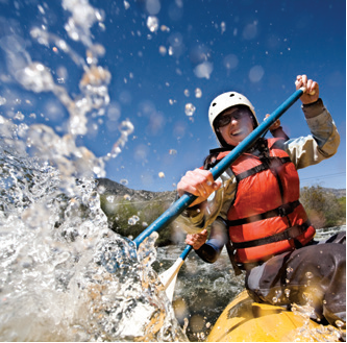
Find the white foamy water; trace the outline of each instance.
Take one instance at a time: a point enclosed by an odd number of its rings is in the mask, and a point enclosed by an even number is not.
[[[0,297],[1,301],[0,322],[0,339],[4,341],[131,341],[137,340],[166,341],[186,340],[152,265],[156,257],[154,246],[155,236],[142,245],[137,252],[132,242],[114,233],[108,228],[107,219],[100,207],[100,199],[96,190],[95,177],[105,177],[105,162],[120,154],[135,126],[128,120],[123,120],[118,128],[119,136],[110,152],[105,156],[98,157],[87,148],[76,143],[77,136],[88,133],[88,124],[95,116],[102,116],[109,102],[108,87],[112,75],[98,63],[98,58],[104,54],[104,48],[93,41],[90,29],[97,22],[102,23],[103,15],[86,1],[78,0],[72,1],[64,0],[62,6],[70,14],[65,29],[71,40],[82,42],[87,56],[81,57],[70,47],[69,43],[41,26],[31,29],[31,38],[43,45],[52,44],[65,53],[82,73],[78,84],[79,94],[70,95],[60,78],[56,83],[51,69],[41,62],[32,60],[19,36],[9,35],[1,38],[1,47],[6,57],[8,70],[19,85],[35,94],[53,93],[70,115],[65,123],[66,133],[62,134],[42,123],[17,124],[10,118],[0,117],[0,244]],[[6,98],[1,96],[1,104],[6,104]],[[22,114],[13,119],[25,120]],[[40,12],[44,15],[45,9],[41,6]],[[64,70],[64,77],[68,76],[68,71]]]
[[[132,340],[149,338],[155,341],[177,340],[182,335],[174,316],[171,305],[162,290],[156,274],[151,266],[156,256],[153,238],[136,253],[133,246],[126,240],[108,229],[106,217],[100,208],[100,204],[93,179],[83,179],[76,181],[74,187],[69,187],[72,198],[61,192],[63,175],[55,168],[41,165],[34,160],[21,154],[20,160],[1,146],[1,204],[0,232],[1,248],[0,255],[0,294],[1,298],[0,329],[1,341],[55,341]]]

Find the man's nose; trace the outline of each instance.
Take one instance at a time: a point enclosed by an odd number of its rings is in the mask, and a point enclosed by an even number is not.
[[[232,125],[236,125],[237,123],[237,119],[233,117],[232,117],[230,122]]]

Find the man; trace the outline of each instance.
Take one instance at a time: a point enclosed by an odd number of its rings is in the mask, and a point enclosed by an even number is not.
[[[217,259],[225,244],[229,255],[236,271],[246,270],[246,287],[251,295],[256,301],[286,305],[310,303],[315,309],[316,319],[325,319],[335,326],[337,320],[345,321],[345,234],[341,233],[322,244],[314,241],[315,229],[310,223],[303,207],[299,202],[300,188],[297,170],[315,164],[334,155],[340,143],[339,134],[331,117],[319,96],[319,84],[303,75],[298,75],[296,81],[296,89],[303,87],[307,89],[301,97],[303,112],[312,135],[292,139],[259,139],[250,150],[240,156],[218,180],[214,180],[209,169],[213,166],[244,139],[258,124],[254,108],[247,98],[235,92],[229,92],[222,94],[213,100],[209,109],[209,121],[221,147],[211,151],[202,168],[187,172],[177,185],[178,196],[182,196],[186,191],[198,197],[179,219],[189,234],[186,240],[203,260],[212,263]],[[210,227],[210,236],[207,242],[208,231]]]

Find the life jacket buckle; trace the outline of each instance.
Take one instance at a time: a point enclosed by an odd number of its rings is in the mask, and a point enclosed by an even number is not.
[[[287,214],[287,209],[284,207],[279,207],[278,210],[278,215],[281,217],[285,217],[288,213]]]
[[[277,208],[278,214],[279,216],[284,217],[292,213],[295,207],[297,207],[299,203],[298,201],[293,201],[295,202],[285,204]]]

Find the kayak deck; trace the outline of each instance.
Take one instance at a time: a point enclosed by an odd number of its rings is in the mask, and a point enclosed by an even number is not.
[[[338,341],[341,336],[339,330],[329,325],[328,327],[319,324],[302,316],[286,310],[282,307],[265,304],[256,303],[248,296],[247,291],[243,291],[227,306],[215,324],[206,341],[211,342],[278,342],[299,341],[304,342],[311,341]]]

